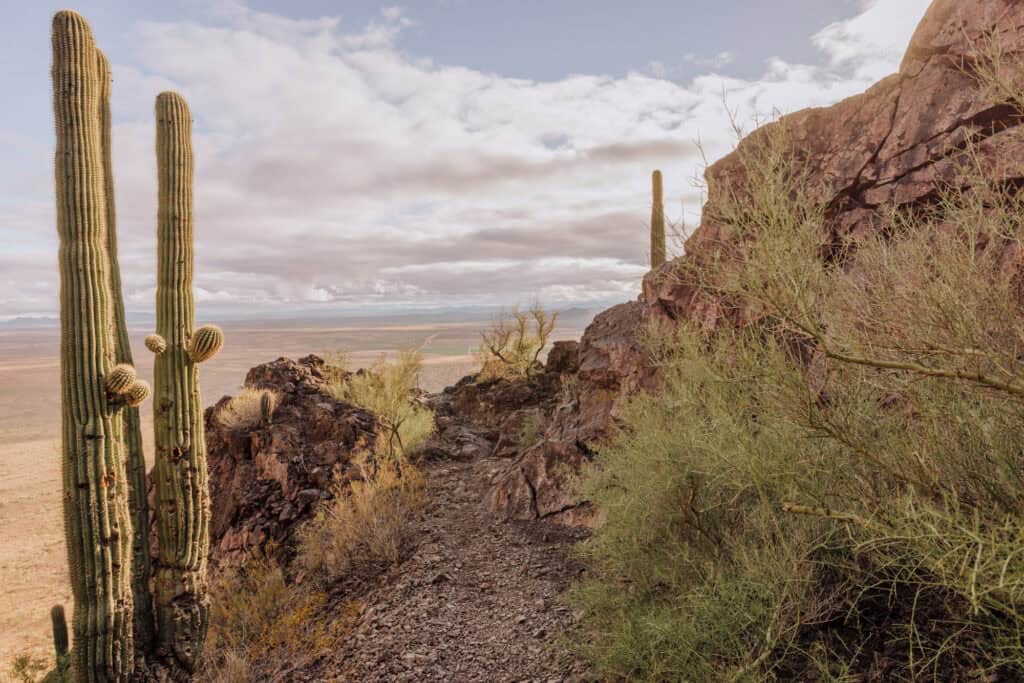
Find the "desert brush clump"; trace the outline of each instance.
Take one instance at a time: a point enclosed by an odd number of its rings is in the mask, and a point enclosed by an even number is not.
[[[536,302],[526,311],[515,305],[510,312],[500,314],[488,329],[481,333],[482,343],[478,354],[481,366],[478,378],[484,381],[496,379],[529,378],[540,368],[539,358],[547,346],[557,322],[558,314],[549,312]]]
[[[268,419],[273,413],[280,401],[279,393],[271,389],[244,387],[217,412],[216,418],[219,423],[228,429],[242,432],[252,430],[265,423],[265,414]]]
[[[584,610],[587,637],[577,643],[602,675],[633,680],[1017,680],[1024,676],[1024,394],[1024,310],[1020,305],[1018,253],[1024,241],[1024,200],[967,141],[958,157],[959,175],[927,206],[882,212],[878,233],[847,239],[824,231],[826,208],[791,147],[784,118],[747,139],[737,150],[748,177],[741,186],[719,188],[710,216],[725,238],[677,264],[676,276],[716,306],[718,325],[649,330],[646,341],[663,377],[659,392],[634,399],[624,410],[622,431],[602,453],[583,490],[608,519],[581,551],[591,574],[573,590],[572,601]]]
[[[404,460],[434,432],[434,413],[420,401],[419,376],[422,364],[422,353],[415,348],[399,352],[394,362],[389,362],[386,356],[380,357],[370,368],[354,373],[336,372],[326,386],[326,392],[338,400],[353,404],[374,413],[378,426],[378,442],[373,449],[377,455],[391,459]]]
[[[299,531],[298,564],[311,575],[328,582],[343,578],[354,572],[360,574],[373,573],[398,562],[410,541],[410,524],[425,502],[424,480],[416,467],[389,460],[380,463],[372,462],[364,455],[356,461],[362,477],[350,483],[335,486],[333,501],[325,505],[314,519]]]
[[[300,530],[297,561],[307,572],[330,582],[355,571],[378,570],[396,562],[407,545],[410,523],[425,502],[423,476],[409,458],[435,430],[434,413],[420,402],[419,375],[423,358],[417,349],[401,351],[392,363],[381,357],[370,369],[350,374],[339,374],[336,382],[327,385],[326,391],[334,397],[373,412],[377,421],[377,440],[353,456],[361,477],[348,484],[335,486],[333,500],[323,506],[315,519]]]
[[[350,633],[363,610],[358,602],[346,602],[341,610],[330,604],[328,595],[313,585],[289,582],[283,568],[271,559],[260,557],[251,560],[241,567],[226,568],[219,572],[211,586],[213,597],[207,646],[209,654],[205,666],[198,679],[206,683],[246,683],[267,676],[284,662],[321,655],[330,651]]]

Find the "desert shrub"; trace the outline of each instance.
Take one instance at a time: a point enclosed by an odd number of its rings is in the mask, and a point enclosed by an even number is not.
[[[522,421],[515,433],[514,438],[514,443],[518,450],[522,451],[536,444],[543,434],[544,422],[541,416],[537,413],[530,412]]]
[[[329,581],[343,578],[353,572],[372,573],[397,562],[410,540],[410,525],[425,502],[423,478],[418,470],[409,464],[402,466],[390,460],[371,469],[362,463],[363,478],[335,491],[335,499],[321,509],[316,518],[301,528],[298,537],[298,563],[306,572]]]
[[[363,574],[380,570],[398,561],[409,540],[410,524],[424,503],[424,482],[419,470],[409,462],[409,455],[434,432],[434,413],[421,403],[418,378],[422,362],[419,350],[402,351],[392,364],[382,357],[370,369],[354,373],[340,373],[325,388],[333,396],[373,412],[377,420],[377,440],[353,458],[361,475],[356,481],[335,487],[334,496],[299,533],[297,563],[310,575],[327,582],[338,580],[354,572]]]
[[[665,379],[658,394],[638,397],[624,411],[622,432],[601,455],[583,490],[607,516],[607,522],[582,549],[591,576],[574,589],[572,600],[584,610],[588,637],[578,644],[602,675],[637,680],[829,680],[1018,680],[1024,676],[1024,450],[1024,312],[1021,308],[1019,259],[1024,231],[1022,199],[968,143],[960,156],[961,176],[927,207],[889,212],[875,236],[847,240],[826,234],[817,188],[788,144],[784,121],[739,148],[748,178],[732,188],[721,188],[711,216],[727,238],[680,265],[678,278],[708,296],[721,317],[716,330],[684,326],[675,332],[651,331],[647,341]]]
[[[34,683],[42,678],[45,672],[51,667],[51,663],[47,658],[28,653],[23,653],[15,656],[11,659],[8,672],[11,678],[10,680],[20,683]]]
[[[375,452],[377,458],[405,459],[434,432],[434,413],[419,401],[419,375],[422,364],[422,355],[417,349],[401,351],[394,363],[389,363],[385,357],[378,359],[369,369],[355,373],[338,374],[334,381],[328,383],[326,391],[334,397],[373,412],[377,419],[379,432]]]
[[[253,429],[261,424],[261,403],[263,395],[269,395],[271,400],[271,413],[278,404],[281,396],[274,390],[249,387],[243,387],[239,393],[233,397],[229,401],[217,414],[217,420],[226,428],[237,431],[245,431]]]
[[[487,330],[481,333],[482,339],[480,354],[481,370],[478,376],[484,380],[521,377],[528,378],[539,366],[539,357],[547,345],[557,321],[558,313],[548,313],[540,304],[533,304],[526,312],[515,306],[509,313],[500,315]]]
[[[241,683],[266,677],[282,664],[325,653],[346,637],[356,622],[360,609],[358,603],[349,603],[340,611],[329,603],[327,594],[310,585],[289,583],[281,566],[270,559],[256,558],[241,567],[221,569],[212,586],[212,596],[205,668],[201,678],[209,683]]]
[[[324,365],[323,370],[324,376],[328,384],[337,384],[343,382],[350,372],[351,361],[351,357],[349,353],[343,350],[333,350],[323,354]]]

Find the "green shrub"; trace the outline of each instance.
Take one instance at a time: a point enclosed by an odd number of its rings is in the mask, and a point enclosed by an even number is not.
[[[416,349],[400,352],[395,362],[390,364],[383,355],[369,370],[352,373],[336,372],[325,390],[334,397],[373,412],[378,420],[379,433],[375,451],[378,457],[403,460],[428,438],[435,429],[433,412],[419,401],[419,375],[422,364],[422,354]]]
[[[578,645],[603,676],[637,680],[1020,680],[1024,675],[1024,336],[1017,255],[1024,242],[1024,203],[967,144],[960,160],[960,178],[927,209],[891,211],[875,236],[846,242],[827,236],[817,188],[790,148],[784,119],[742,145],[739,152],[749,175],[741,186],[721,189],[711,215],[730,239],[679,265],[678,277],[716,302],[721,322],[714,331],[685,326],[675,332],[651,331],[647,341],[664,377],[658,394],[638,397],[624,411],[622,432],[601,454],[583,489],[608,520],[581,549],[591,572],[570,597],[583,610],[587,636]]]

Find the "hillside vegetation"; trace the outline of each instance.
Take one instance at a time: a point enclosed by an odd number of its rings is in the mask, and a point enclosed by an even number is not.
[[[825,211],[782,119],[738,151],[748,176],[721,196],[712,219],[723,228],[721,242],[677,262],[675,278],[715,302],[729,325],[648,330],[646,342],[661,371],[661,389],[629,403],[621,431],[584,484],[584,492],[607,515],[607,522],[582,549],[590,575],[571,598],[584,611],[589,634],[577,644],[604,676],[634,680],[1020,680],[1024,675],[1024,450],[1024,317],[1020,263],[1024,226],[1022,199],[966,141],[956,179],[936,192],[929,202],[883,215],[875,233],[842,239],[824,235]],[[993,88],[1003,87],[993,70],[979,72]]]

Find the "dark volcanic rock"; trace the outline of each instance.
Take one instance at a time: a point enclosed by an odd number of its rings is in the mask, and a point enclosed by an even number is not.
[[[373,443],[374,419],[370,413],[338,401],[323,393],[323,360],[310,355],[296,362],[283,358],[251,369],[245,379],[246,386],[274,389],[281,397],[270,426],[260,425],[245,431],[231,430],[221,424],[216,416],[229,400],[227,396],[205,412],[212,506],[211,557],[219,563],[237,563],[253,550],[272,547],[286,553],[296,525],[314,514],[318,502],[332,497],[331,483],[356,476],[350,468],[350,454],[362,445]]]

